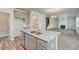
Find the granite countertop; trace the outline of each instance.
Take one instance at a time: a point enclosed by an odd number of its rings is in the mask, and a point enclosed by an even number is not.
[[[60,32],[48,31],[44,31],[42,32],[41,30],[41,34],[37,35],[35,33],[31,33],[31,30],[29,29],[22,29],[21,31],[33,36],[37,38],[41,39],[45,41],[49,41],[53,39],[60,34]]]

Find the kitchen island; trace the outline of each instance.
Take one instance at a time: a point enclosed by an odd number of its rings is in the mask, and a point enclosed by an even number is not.
[[[24,45],[27,50],[57,50],[58,45],[58,41],[57,43],[58,40],[58,37],[60,33],[61,32],[48,31],[41,31],[38,33],[34,33],[29,29],[24,29],[21,31],[24,38]]]

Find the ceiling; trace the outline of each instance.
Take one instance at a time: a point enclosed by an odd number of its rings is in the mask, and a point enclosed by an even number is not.
[[[22,8],[25,10],[31,10],[39,12],[47,15],[48,16],[57,16],[62,13],[66,13],[71,16],[77,15],[76,14],[78,10],[78,8]]]

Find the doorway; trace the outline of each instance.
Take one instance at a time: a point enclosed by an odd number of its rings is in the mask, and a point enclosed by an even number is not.
[[[46,17],[46,31],[47,29],[47,28],[49,24],[49,17]]]

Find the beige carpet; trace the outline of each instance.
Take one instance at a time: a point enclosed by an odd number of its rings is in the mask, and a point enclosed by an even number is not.
[[[61,32],[61,35],[59,36],[58,43],[58,49],[61,50],[78,50],[79,48],[79,37],[76,33],[75,31],[71,30],[63,30],[51,29],[52,31],[56,31]]]

